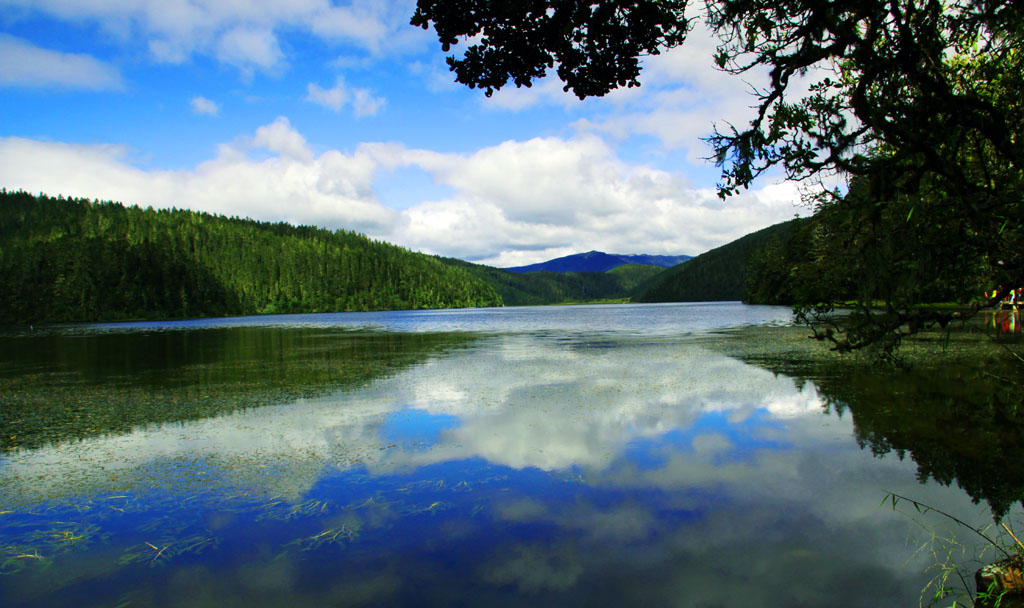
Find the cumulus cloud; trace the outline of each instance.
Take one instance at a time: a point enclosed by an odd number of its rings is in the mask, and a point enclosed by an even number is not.
[[[83,146],[8,137],[0,140],[0,181],[7,187],[168,207],[175,206],[271,221],[285,221],[356,230],[412,249],[503,266],[519,265],[592,249],[618,253],[697,254],[793,216],[800,196],[795,185],[782,183],[752,190],[723,203],[712,189],[696,188],[678,174],[621,160],[607,143],[596,136],[509,141],[464,155],[409,148],[400,144],[361,144],[351,154],[331,149],[318,154],[286,118],[281,117],[248,135],[220,145],[215,157],[190,169],[172,171],[144,170],[133,165],[127,150],[116,146]],[[380,204],[375,188],[381,179],[394,179],[394,168],[416,167],[453,194],[439,200],[412,201],[401,211]]]
[[[306,164],[313,162],[313,154],[304,137],[292,128],[287,118],[279,117],[271,124],[259,127],[252,141],[257,146],[277,154],[282,158],[294,160]]]
[[[347,104],[351,102],[355,116],[369,116],[376,115],[385,102],[384,98],[376,97],[366,88],[351,88],[346,85],[343,78],[339,77],[333,87],[329,89],[322,88],[317,83],[308,83],[306,101],[320,105],[337,113]]]
[[[353,89],[353,107],[357,116],[367,116],[376,115],[385,102],[383,98],[373,96],[368,89],[361,89]]]
[[[423,202],[404,211],[403,221],[389,237],[413,248],[503,266],[519,265],[592,249],[621,253],[698,254],[766,226],[794,217],[799,194],[794,184],[779,184],[748,192],[723,203],[712,189],[696,188],[678,174],[621,161],[603,139],[591,136],[572,139],[538,138],[523,142],[509,141],[466,156],[390,150],[386,154],[391,161],[413,164],[431,173],[435,181],[455,191],[449,199]]]
[[[620,140],[640,135],[656,139],[664,150],[685,152],[687,162],[706,165],[714,150],[703,140],[717,129],[727,133],[730,125],[745,129],[756,116],[756,107],[760,102],[759,93],[768,87],[770,80],[768,69],[760,66],[739,75],[727,73],[717,67],[713,59],[720,40],[699,22],[683,45],[660,54],[644,58],[640,89],[618,89],[606,97],[608,104],[598,107],[589,115],[576,121],[573,126],[581,133],[598,134]],[[834,74],[830,69],[817,67],[791,81],[786,96],[788,100],[799,99],[808,93],[811,84]],[[839,185],[839,180],[829,180],[831,185]]]
[[[0,72],[0,86],[15,87],[53,87],[82,90],[119,90],[124,88],[124,82],[120,73],[116,67],[84,54],[63,53],[38,47],[24,40],[5,34],[0,34],[0,65],[5,66]]]
[[[190,103],[193,113],[202,115],[213,116],[218,116],[220,108],[218,104],[213,101],[202,96],[196,96],[191,99]]]
[[[356,0],[345,6],[331,5],[317,12],[317,17],[309,22],[312,32],[326,40],[343,40],[352,42],[375,55],[408,48],[430,37],[425,31],[408,26],[409,17],[414,13],[415,3],[409,0],[382,2],[375,0]]]
[[[303,137],[282,117],[273,122],[258,129],[255,134],[220,146],[216,157],[191,169],[170,171],[136,169],[127,150],[121,146],[81,145],[37,141],[14,137],[0,138],[0,181],[9,188],[120,201],[158,207],[177,207],[266,220],[308,224],[374,233],[384,231],[394,224],[396,212],[377,203],[372,187],[375,164],[363,155],[327,151],[316,158]]]
[[[718,40],[706,27],[699,25],[690,34],[683,46],[644,58],[640,87],[615,89],[601,99],[586,101],[590,116],[578,120],[574,126],[581,132],[608,135],[621,139],[639,134],[654,137],[667,149],[687,149],[689,161],[700,161],[709,154],[701,139],[711,132],[715,123],[745,124],[751,116],[750,106],[757,100],[752,96],[753,87],[766,82],[764,71],[753,71],[739,78],[719,70],[713,61]],[[495,93],[491,98],[479,98],[485,107],[495,110],[518,111],[539,106],[551,106],[577,110],[583,103],[570,92],[563,91],[563,84],[554,74],[534,82],[532,87],[508,87]]]

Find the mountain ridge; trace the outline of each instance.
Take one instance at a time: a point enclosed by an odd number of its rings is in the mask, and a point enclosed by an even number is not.
[[[504,270],[518,273],[547,272],[565,273],[570,272],[604,272],[625,265],[648,265],[669,268],[675,266],[692,258],[692,256],[685,255],[611,254],[592,250],[587,252],[569,255],[530,265],[504,268]]]

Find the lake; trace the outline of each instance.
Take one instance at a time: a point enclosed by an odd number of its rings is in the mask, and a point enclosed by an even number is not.
[[[805,338],[806,330],[792,328],[789,308],[717,304],[582,306],[277,316],[169,322],[66,326],[9,330],[0,337],[0,602],[5,606],[765,606],[917,606],[946,546],[960,550],[972,573],[979,538],[933,513],[920,514],[905,500],[894,511],[888,493],[911,497],[976,525],[992,522],[992,510],[1018,512],[1024,473],[1018,454],[1021,420],[996,427],[991,421],[1002,393],[974,384],[1001,371],[948,365],[908,372],[838,365],[825,359],[794,360],[782,346]]]

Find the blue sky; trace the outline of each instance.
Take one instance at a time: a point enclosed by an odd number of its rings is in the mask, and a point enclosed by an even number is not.
[[[416,2],[403,0],[0,0],[0,183],[4,188],[77,196],[354,230],[416,250],[501,266],[526,264],[593,249],[614,253],[698,254],[755,230],[803,213],[797,186],[767,176],[748,192],[722,203],[715,194],[718,169],[701,159],[709,154],[701,139],[715,122],[745,124],[754,100],[749,93],[757,73],[740,80],[713,69],[713,40],[698,29],[682,48],[645,60],[640,87],[581,102],[548,77],[530,88],[502,90],[490,98],[453,82],[434,34],[408,25]]]

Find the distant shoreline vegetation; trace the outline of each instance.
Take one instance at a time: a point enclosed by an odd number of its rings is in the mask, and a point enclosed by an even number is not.
[[[454,265],[485,281],[497,291],[506,306],[599,303],[628,300],[637,293],[647,281],[665,271],[663,267],[647,265],[625,265],[603,272],[558,272],[546,271],[521,273],[463,261],[451,258],[440,258],[446,263]]]
[[[8,294],[0,302],[0,323],[86,322],[308,312],[325,312],[502,306],[502,299],[490,285],[462,268],[445,263],[438,258],[374,240],[358,233],[226,217],[178,209],[159,210],[79,198],[52,197],[0,190],[0,280]]]

